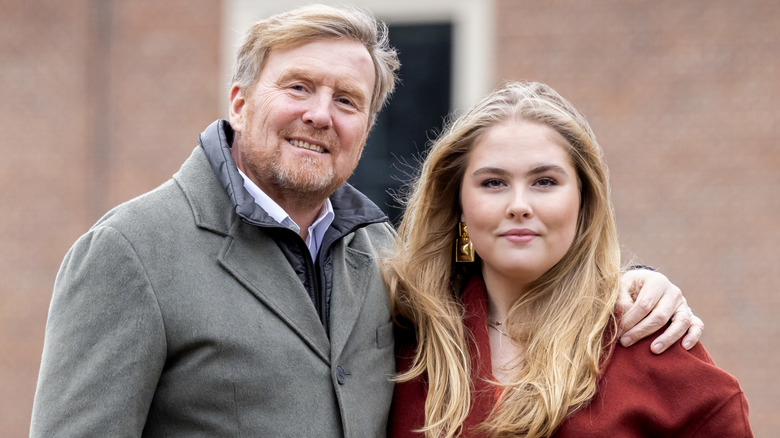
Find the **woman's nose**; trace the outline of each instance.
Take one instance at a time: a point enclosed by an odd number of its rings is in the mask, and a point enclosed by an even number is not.
[[[525,190],[515,190],[507,208],[507,216],[511,218],[529,218],[534,214],[528,194]]]

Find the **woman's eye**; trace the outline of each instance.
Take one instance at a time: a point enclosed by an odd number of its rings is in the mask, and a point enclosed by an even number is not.
[[[502,180],[497,179],[490,179],[483,181],[481,185],[484,187],[488,188],[492,188],[499,187],[504,185]]]
[[[542,187],[549,187],[557,185],[557,181],[552,178],[541,178],[535,182],[535,185]]]

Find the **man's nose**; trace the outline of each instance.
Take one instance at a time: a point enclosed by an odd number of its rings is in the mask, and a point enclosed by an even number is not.
[[[303,119],[304,123],[310,124],[317,128],[321,129],[330,127],[332,124],[332,100],[330,96],[325,93],[320,93],[318,94],[314,94],[307,102],[307,107],[303,115]]]

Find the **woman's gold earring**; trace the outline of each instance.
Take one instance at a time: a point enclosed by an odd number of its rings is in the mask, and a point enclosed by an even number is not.
[[[466,224],[463,222],[459,222],[458,229],[458,236],[455,242],[455,261],[459,263],[467,263],[474,262],[475,256],[473,245],[469,237]]]

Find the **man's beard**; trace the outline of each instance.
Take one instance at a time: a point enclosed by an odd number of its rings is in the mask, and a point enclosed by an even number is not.
[[[336,178],[334,169],[315,157],[304,157],[294,163],[287,163],[283,162],[281,151],[275,151],[269,156],[261,156],[253,155],[247,160],[247,164],[251,169],[252,173],[272,186],[274,191],[284,193],[286,198],[295,199],[302,205],[318,206],[340,186],[344,183],[345,179]]]

